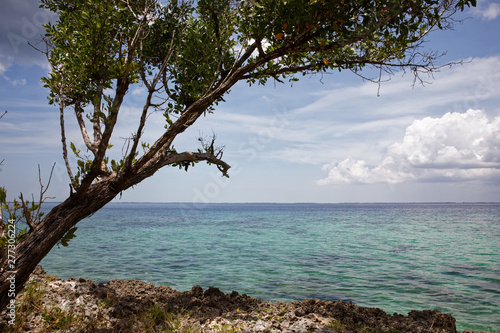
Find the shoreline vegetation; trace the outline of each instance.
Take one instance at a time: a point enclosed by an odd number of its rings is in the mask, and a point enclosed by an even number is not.
[[[327,332],[348,333],[352,332],[375,333],[382,332],[397,333],[424,332],[456,333],[455,318],[435,310],[412,311],[406,316],[399,314],[390,315],[379,309],[360,307],[350,302],[323,301],[316,299],[307,299],[303,301],[286,303],[265,301],[235,292],[226,295],[218,289],[211,287],[205,290],[198,286],[193,287],[190,291],[180,292],[166,286],[158,286],[138,280],[112,280],[104,284],[96,284],[92,281],[83,278],[63,280],[45,273],[39,265],[31,276],[25,288],[17,297],[14,326],[7,311],[0,313],[0,332],[225,332]]]

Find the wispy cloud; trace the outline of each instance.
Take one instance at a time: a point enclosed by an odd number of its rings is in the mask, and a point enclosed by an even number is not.
[[[9,64],[14,63],[25,65],[31,65],[35,64],[47,69],[47,60],[42,54],[28,44],[37,45],[44,34],[45,30],[42,25],[54,20],[55,14],[49,11],[39,7],[38,1],[34,0],[27,0],[23,1],[3,1],[0,13],[0,44],[0,54],[10,59]]]
[[[500,116],[490,119],[482,110],[470,110],[464,113],[447,113],[439,118],[428,117],[415,121],[407,128],[403,140],[395,143],[388,147],[387,153],[380,164],[372,168],[364,161],[349,157],[341,162],[324,165],[323,170],[328,172],[328,176],[318,181],[320,185],[347,183],[386,183],[393,184],[411,181],[426,182],[460,182],[474,180],[496,179],[500,178]]]
[[[10,66],[10,62],[8,58],[0,56],[0,75],[6,72],[6,71]]]
[[[500,15],[500,4],[496,2],[484,1],[479,1],[477,7],[473,9],[473,11],[474,15],[480,17],[484,20],[492,20],[497,19]]]
[[[1,74],[2,72],[1,63],[0,66],[0,77],[1,77],[15,87],[18,86],[22,86],[26,85],[27,81],[25,78],[19,79],[11,79],[10,77]]]
[[[286,120],[279,129],[273,132],[273,142],[269,142],[259,154],[259,158],[279,160],[291,163],[325,164],[331,161],[343,161],[348,156],[354,156],[365,161],[366,165],[376,164],[389,145],[400,139],[406,129],[414,120],[429,117],[439,118],[447,112],[462,113],[471,108],[487,110],[491,114],[497,113],[500,97],[500,57],[474,59],[459,66],[443,69],[432,83],[424,87],[418,86],[411,88],[411,78],[402,78],[397,76],[382,85],[381,97],[377,97],[377,86],[369,83],[302,92],[309,102],[298,108],[289,110]],[[222,130],[243,135],[258,135],[269,123],[271,118],[260,115],[221,113],[216,111],[217,123],[214,127],[216,131]]]
[[[411,89],[412,80],[408,77],[393,76],[388,82],[382,83],[379,98],[375,98],[378,87],[372,83],[368,83],[357,86],[350,86],[318,92],[316,100],[312,103],[297,110],[300,113],[328,113],[340,119],[346,118],[363,120],[362,116],[369,120],[375,118],[414,114],[419,115],[432,109],[441,112],[443,106],[455,108],[451,111],[464,111],[470,108],[482,108],[481,101],[492,98],[498,98],[500,90],[500,57],[495,57],[471,59],[467,60],[461,65],[456,65],[450,68],[443,68],[440,73],[435,74],[435,78],[429,78],[430,84],[423,86],[418,85]]]

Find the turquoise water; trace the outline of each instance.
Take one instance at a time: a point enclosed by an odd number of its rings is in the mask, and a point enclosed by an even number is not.
[[[436,309],[452,314],[457,320],[457,329],[500,331],[500,204],[213,204],[203,205],[181,204],[144,204],[112,203],[78,225],[77,237],[71,241],[69,247],[54,248],[41,263],[47,272],[65,278],[82,276],[98,282],[113,279],[140,279],[157,284],[169,285],[178,290],[189,290],[193,285],[214,286],[228,293],[233,290],[263,299],[288,301],[315,298],[330,300],[351,300],[361,306],[378,307],[390,313],[396,312],[406,314],[411,310]]]

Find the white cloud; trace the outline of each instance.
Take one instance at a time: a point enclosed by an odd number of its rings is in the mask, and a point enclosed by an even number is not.
[[[323,170],[328,172],[328,176],[318,181],[318,184],[361,183],[386,183],[393,184],[411,181],[424,182],[459,182],[473,180],[500,179],[500,115],[490,120],[484,111],[470,109],[464,113],[447,113],[440,118],[427,117],[423,119],[414,121],[406,130],[403,140],[389,146],[386,155],[378,166],[371,167],[364,161],[350,157],[338,163],[334,162],[323,166]]]
[[[3,1],[0,13],[0,55],[11,59],[12,63],[20,64],[26,66],[37,65],[43,68],[48,68],[47,60],[45,56],[30,46],[30,44],[42,48],[44,47],[39,45],[41,37],[45,34],[45,29],[41,26],[54,19],[55,15],[47,10],[43,9],[39,7],[39,2],[35,0],[27,0],[23,1]]]
[[[27,80],[23,78],[21,79],[12,79],[9,77],[3,74],[2,74],[5,70],[1,63],[0,64],[0,77],[1,77],[15,87],[19,85],[19,86],[23,86],[26,85],[27,81]]]
[[[468,109],[486,109],[490,115],[497,113],[500,100],[500,57],[495,57],[475,59],[460,66],[444,69],[436,75],[436,79],[430,86],[410,88],[412,78],[396,76],[383,85],[381,97],[377,97],[377,85],[370,83],[340,86],[316,86],[304,92],[305,97],[300,106],[290,110],[281,131],[276,131],[273,140],[279,140],[279,145],[266,144],[266,149],[260,152],[259,157],[266,159],[275,159],[293,163],[304,163],[320,165],[333,161],[342,161],[348,156],[361,158],[369,165],[374,165],[380,162],[380,158],[391,144],[401,139],[407,126],[417,119],[428,117],[440,118],[445,112],[456,112],[461,113]],[[224,130],[232,128],[239,133],[258,133],[266,123],[266,118],[261,115],[245,115],[233,114],[222,116],[218,124],[224,123]],[[213,127],[217,132],[221,125]],[[392,182],[399,181],[400,176]]]
[[[488,4],[484,2],[480,2],[476,8],[475,7],[474,13],[475,15],[480,17],[485,20],[493,20],[500,16],[500,4],[494,2]]]
[[[20,79],[12,80],[11,83],[13,86],[21,85],[22,86],[26,85],[26,79],[22,78],[24,79]]]
[[[441,113],[444,106],[454,111],[460,111],[472,108],[484,108],[484,102],[491,99],[497,100],[500,95],[500,56],[478,58],[466,60],[463,65],[456,65],[449,68],[445,68],[435,75],[435,80],[431,80],[432,84],[424,86],[417,85],[411,89],[412,75],[404,77],[396,76],[382,78],[391,81],[381,84],[381,97],[376,97],[378,86],[370,82],[359,85],[352,85],[335,89],[326,89],[317,93],[318,98],[312,103],[296,110],[301,113],[337,112],[336,116],[354,119],[370,119],[382,117],[386,118],[401,115],[417,115],[434,110]]]
[[[0,75],[6,72],[6,70],[10,67],[10,63],[7,58],[0,57]]]
[[[131,94],[135,96],[141,96],[145,94],[146,90],[142,87],[138,88],[136,88],[131,91]]]

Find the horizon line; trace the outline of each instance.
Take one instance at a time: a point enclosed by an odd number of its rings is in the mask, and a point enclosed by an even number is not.
[[[399,202],[391,201],[365,201],[367,202],[359,201],[333,202],[303,202],[299,201],[295,202],[267,202],[263,201],[233,202],[199,202],[177,201],[122,201],[118,200],[113,200],[108,203],[121,204],[187,204],[198,205],[221,204],[319,204],[317,205],[326,204],[500,204],[500,201],[403,201]],[[64,201],[51,201],[47,200],[46,203],[61,203]]]

